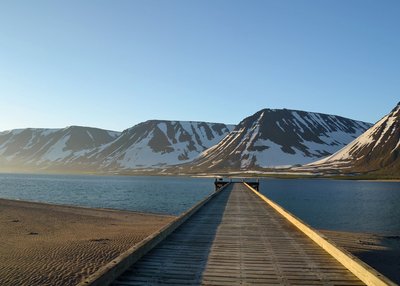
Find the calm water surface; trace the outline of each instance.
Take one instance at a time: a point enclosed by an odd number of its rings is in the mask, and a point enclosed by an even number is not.
[[[0,198],[35,201],[92,207],[107,208],[178,215],[189,208],[212,192],[214,188],[212,179],[172,177],[143,177],[109,176],[38,175],[0,174]]]
[[[213,191],[213,179],[199,178],[170,177],[72,176],[50,175],[34,175],[0,174],[0,197],[5,198],[94,207],[108,208],[178,215],[188,209]],[[375,182],[304,179],[298,180],[264,179],[260,181],[260,191],[279,204],[315,228],[324,229],[382,233],[400,234],[400,182]]]
[[[323,180],[311,179],[291,180],[267,179],[260,182],[260,191],[279,204],[315,228],[337,230],[400,234],[400,182],[380,182],[337,180]]]

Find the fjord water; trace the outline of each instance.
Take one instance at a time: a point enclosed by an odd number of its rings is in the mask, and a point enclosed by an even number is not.
[[[343,180],[311,179],[288,180],[272,179],[265,179],[260,182],[260,191],[265,195],[313,227],[319,229],[337,230],[359,232],[365,232],[400,235],[400,182],[357,181]]]
[[[136,211],[178,215],[188,209],[214,190],[213,179],[205,178],[170,177],[137,177],[115,176],[79,176],[0,174],[0,198],[14,199],[101,208],[109,208]],[[400,182],[377,182],[303,179],[299,180],[263,179],[260,183],[260,191],[279,204],[315,228],[322,229],[382,233],[400,234]]]
[[[90,207],[101,208],[107,208],[145,212],[178,215],[183,212],[208,195],[214,190],[213,180],[204,178],[160,177],[139,177],[117,176],[84,176],[62,175],[33,175],[11,174],[0,174],[0,198],[23,200]]]

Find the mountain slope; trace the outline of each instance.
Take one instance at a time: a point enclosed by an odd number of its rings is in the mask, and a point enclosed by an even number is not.
[[[124,131],[116,140],[111,143],[106,145],[95,153],[89,155],[90,158],[101,162],[101,168],[108,169],[126,169],[143,168],[168,166],[191,161],[203,151],[220,142],[235,126],[217,123],[213,123],[184,121],[171,121],[151,120],[139,124],[131,128]]]
[[[371,126],[371,124],[332,115],[292,110],[263,109],[239,123],[233,131],[218,144],[202,153],[200,157],[187,167],[192,171],[242,170],[250,170],[307,163],[332,154],[353,140]]]
[[[128,170],[140,168],[154,168],[163,167],[190,161],[196,157],[203,151],[216,144],[232,130],[235,126],[216,123],[151,120],[139,124],[120,133],[93,128],[74,126],[62,129],[27,129],[13,130],[0,133],[0,171],[37,171],[78,172],[83,171],[100,172]]]
[[[0,170],[26,171],[34,169],[39,169],[52,168],[56,166],[69,164],[84,156],[93,150],[116,139],[120,134],[119,132],[109,131],[95,128],[73,126],[62,129],[22,129],[0,132]]]
[[[321,169],[335,169],[339,168],[343,171],[352,172],[369,172],[374,171],[386,173],[390,173],[400,175],[400,102],[391,112],[380,120],[373,126],[351,143],[336,153],[324,159],[310,164],[305,167],[313,167]]]

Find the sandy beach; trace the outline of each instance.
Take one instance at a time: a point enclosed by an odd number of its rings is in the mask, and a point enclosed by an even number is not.
[[[119,211],[92,209],[16,201],[4,200],[0,199],[0,285],[74,285],[120,254],[172,220],[172,216],[166,216]]]
[[[6,200],[0,199],[0,285],[74,285],[123,252],[172,220],[174,217],[113,210],[95,209]],[[344,248],[385,275],[400,285],[400,236],[385,236],[373,234],[327,231],[320,231],[340,246]]]

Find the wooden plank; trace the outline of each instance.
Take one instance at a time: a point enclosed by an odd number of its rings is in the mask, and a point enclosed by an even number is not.
[[[374,269],[345,250],[337,246],[337,245],[302,221],[284,209],[280,206],[263,195],[249,185],[244,183],[255,195],[259,197],[278,213],[309,238],[333,257],[362,281],[368,285],[375,286],[396,285],[396,284]]]
[[[112,284],[116,286],[131,285],[242,285],[246,284],[273,285],[364,285],[360,280],[275,211],[268,206],[242,184],[234,183],[209,201],[190,218],[161,243],[131,267]]]
[[[228,186],[230,185],[227,184],[204,199],[157,232],[151,235],[136,245],[121,254],[116,258],[104,266],[99,269],[93,274],[81,281],[77,286],[87,286],[85,285],[98,286],[109,285],[118,277],[137,261],[167,237],[170,235],[200,209]]]

